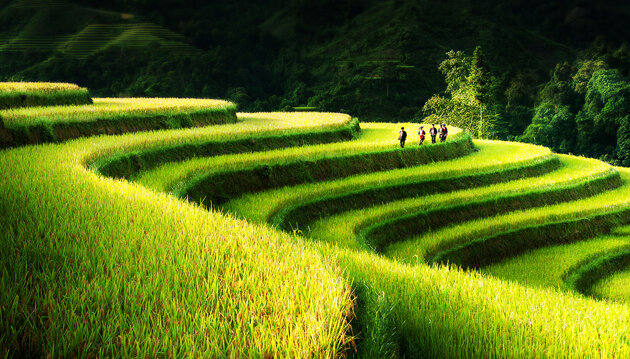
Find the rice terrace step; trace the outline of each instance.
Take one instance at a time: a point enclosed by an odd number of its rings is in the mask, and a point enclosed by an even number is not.
[[[236,104],[224,100],[164,98],[91,98],[87,89],[71,84],[33,83],[0,83],[0,229],[0,354],[6,356],[97,357],[134,357],[138,356],[339,358],[346,357],[535,358],[630,357],[630,294],[625,286],[630,274],[630,170],[593,159],[554,153],[549,148],[525,143],[474,139],[470,132],[450,126],[446,142],[418,144],[412,135],[403,149],[396,139],[400,126],[415,132],[421,123],[365,123],[344,113],[296,112],[236,113]]]

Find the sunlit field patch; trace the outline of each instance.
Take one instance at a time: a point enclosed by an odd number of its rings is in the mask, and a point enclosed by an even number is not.
[[[91,104],[92,100],[87,89],[82,88],[75,84],[65,83],[29,82],[0,82],[0,110],[10,108],[37,106],[68,105],[72,105]]]
[[[616,273],[602,280],[595,285],[592,290],[593,294],[599,297],[620,302],[626,304],[630,304],[630,271],[626,270],[621,272]]]
[[[139,118],[158,115],[181,114],[192,114],[209,111],[224,111],[228,109],[235,109],[235,105],[227,101],[208,99],[153,98],[94,98],[94,103],[89,105],[33,107],[12,109],[0,111],[0,116],[7,127],[18,126],[25,126],[43,122],[87,122],[107,118],[127,118],[132,117]]]
[[[306,132],[315,137],[358,126],[348,115],[312,113],[238,114],[239,122],[215,126],[92,137],[55,145],[26,146],[0,153],[0,226],[1,277],[0,282],[0,350],[8,354],[50,356],[359,357],[525,358],[626,357],[630,354],[630,306],[587,298],[559,285],[567,270],[604,251],[625,247],[621,241],[598,239],[530,253],[528,263],[559,260],[546,272],[551,280],[540,285],[513,277],[508,280],[443,264],[428,265],[426,261],[440,251],[527,226],[575,220],[585,229],[593,217],[618,213],[620,224],[628,206],[630,171],[594,160],[554,154],[544,147],[495,141],[474,141],[453,127],[447,143],[418,146],[412,135],[403,150],[396,139],[401,124],[361,124],[361,135],[329,138],[340,143],[301,144]],[[443,208],[460,208],[450,214],[454,222],[435,230],[424,230],[383,247],[382,255],[361,239],[363,229],[406,215]],[[197,177],[230,172],[234,197],[218,210],[172,195],[177,186]],[[351,210],[334,210],[295,232],[285,233],[267,224],[281,211],[312,201],[333,201],[349,194],[358,202]],[[149,167],[137,166],[122,178],[107,177],[100,171],[107,162],[196,145],[228,146],[236,142],[244,146],[197,158],[155,158]],[[260,181],[271,181],[273,167],[297,165],[306,166],[333,165],[326,180],[310,179],[285,187],[262,183],[257,194],[246,193],[251,169],[269,169]],[[368,198],[379,188],[404,188],[425,181],[440,189],[393,200]],[[363,173],[352,172],[353,153],[401,161],[399,165]],[[510,197],[509,207],[470,221],[462,208],[485,200],[503,204]],[[552,206],[537,201],[533,208],[518,203],[545,194],[561,193]],[[405,162],[415,153],[424,161]],[[533,276],[544,273],[542,267],[530,270]],[[301,139],[288,149],[281,143]],[[418,124],[403,124],[412,133]],[[465,188],[455,186],[466,177]],[[480,207],[470,207],[472,217]]]

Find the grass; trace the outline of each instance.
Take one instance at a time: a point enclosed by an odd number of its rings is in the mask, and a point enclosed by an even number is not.
[[[537,146],[525,147],[508,144],[501,145],[490,141],[479,142],[475,140],[477,151],[461,158],[433,163],[421,166],[384,172],[377,172],[359,176],[355,176],[339,181],[328,181],[286,188],[245,196],[232,200],[223,207],[230,211],[256,222],[263,222],[272,221],[279,224],[273,217],[285,209],[292,210],[296,204],[307,204],[323,198],[332,198],[339,197],[345,194],[357,192],[375,187],[393,186],[451,177],[458,177],[477,170],[482,171],[489,171],[548,160],[552,153],[546,148]]]
[[[404,160],[405,153],[416,154],[430,160],[432,153],[441,156],[437,151],[424,150],[432,146],[420,148],[410,146],[404,151],[400,151],[396,139],[397,133],[396,124],[381,124],[370,123],[362,125],[361,136],[355,141],[340,143],[309,146],[256,153],[194,159],[180,163],[167,164],[150,171],[144,172],[135,178],[141,185],[160,191],[167,191],[185,196],[187,189],[206,179],[210,176],[222,173],[233,173],[235,177],[251,180],[238,172],[244,169],[253,170],[259,169],[263,166],[279,166],[307,161],[311,162],[329,159],[335,160],[342,155],[353,156],[362,156],[370,153],[375,154],[385,153],[394,158],[402,159],[402,163],[398,160],[394,159],[400,166],[405,165]],[[372,163],[368,159],[357,165],[373,168],[390,166],[390,163],[384,161]],[[461,141],[451,141],[439,146],[452,146],[453,144],[470,142],[470,138],[461,135]],[[337,166],[343,167],[343,161],[338,161]],[[346,169],[338,167],[338,171],[344,173]],[[238,181],[232,184],[238,186]],[[452,137],[457,139],[457,134]],[[325,175],[326,169],[322,168]]]
[[[573,270],[596,257],[630,246],[629,238],[614,236],[607,236],[579,242],[548,247],[532,251],[483,268],[479,271],[496,277],[516,282],[533,287],[551,287],[569,291],[574,289],[565,282],[566,277]]]
[[[615,176],[610,167],[599,161],[561,155],[562,169],[539,176],[450,193],[420,197],[340,214],[314,223],[309,234],[326,255],[332,257],[341,266],[359,294],[359,320],[352,326],[359,331],[359,355],[385,356],[408,355],[416,357],[589,357],[604,353],[624,356],[629,350],[616,333],[624,333],[627,323],[619,318],[628,316],[628,308],[591,301],[574,293],[560,292],[554,289],[535,289],[477,274],[446,267],[434,267],[419,263],[413,266],[366,252],[365,246],[357,245],[355,231],[369,222],[367,214],[388,216],[386,207],[406,214],[411,206],[429,208],[439,203],[469,201],[483,197],[547,187],[574,185],[607,176]],[[341,180],[286,188],[241,197],[222,207],[257,222],[268,221],[279,208],[315,198],[351,191],[353,185],[375,186],[400,172],[430,173],[436,167],[436,178],[441,178],[449,167],[459,169],[466,163],[471,172],[475,172],[475,164],[483,169],[485,161],[470,161],[471,156],[482,156],[504,162],[496,167],[513,165],[525,160],[534,161],[549,155],[529,148],[515,149],[518,155],[507,156],[513,161],[483,153],[495,143],[478,143],[479,152],[456,160],[408,169],[358,176]],[[497,143],[497,153],[507,150]],[[400,203],[408,203],[408,207],[401,207]],[[614,323],[608,320],[612,315]]]
[[[623,357],[630,356],[630,306],[599,301],[557,288],[532,287],[451,266],[425,264],[424,259],[445,250],[493,236],[519,236],[520,231],[539,224],[545,234],[561,227],[573,231],[624,220],[629,197],[630,170],[611,167],[600,161],[551,154],[548,149],[531,145],[485,141],[475,142],[478,151],[445,161],[453,147],[470,140],[466,135],[452,136],[447,144],[397,149],[397,124],[366,125],[357,141],[270,150],[279,142],[269,142],[264,152],[243,152],[158,165],[159,157],[142,173],[142,165],[125,172],[137,183],[107,177],[90,170],[136,155],[148,161],[150,154],[192,144],[244,141],[255,148],[260,139],[277,135],[288,139],[309,132],[335,131],[353,124],[348,116],[322,114],[316,126],[308,121],[310,114],[240,116],[241,122],[219,126],[94,137],[55,145],[32,146],[0,151],[0,224],[4,230],[0,234],[0,353],[6,356],[122,356],[293,357],[346,357],[528,358]],[[306,160],[344,164],[354,153],[414,153],[442,151],[441,162],[408,164],[412,167],[339,178],[269,190],[271,181],[260,186],[268,192],[243,196],[222,207],[246,221],[163,193],[196,177],[233,171],[232,183],[239,196],[248,188],[250,169],[262,166],[287,165]],[[592,183],[593,197],[538,208],[511,212],[447,227],[385,248],[386,257],[357,242],[357,232],[373,224],[422,210],[515,195],[526,197],[533,191],[559,192]],[[465,179],[481,181],[477,187],[424,195],[344,212],[312,223],[310,239],[277,231],[264,224],[287,207],[299,206],[303,201],[325,201],[396,185]],[[605,245],[583,245],[594,253]],[[488,172],[497,178],[488,182]]]
[[[86,168],[86,164],[100,156],[150,146],[170,144],[178,140],[200,138],[192,129],[83,139],[62,145],[31,146],[0,152],[1,179],[0,184],[0,224],[4,230],[0,234],[0,301],[1,315],[0,346],[3,352],[23,356],[170,356],[247,357],[251,356],[334,357],[348,343],[348,317],[351,306],[350,290],[337,269],[297,238],[213,212],[128,182],[99,176]],[[220,136],[221,130],[215,127],[215,136]]]
[[[628,283],[630,283],[630,271],[626,270],[616,273],[596,283],[592,290],[593,294],[598,297],[627,304],[630,304],[630,287]]]
[[[91,104],[92,100],[87,89],[82,88],[75,84],[63,83],[29,82],[0,82],[0,110],[22,107],[62,105],[76,105]]]
[[[74,138],[91,136],[101,134],[116,134],[157,129],[184,128],[236,122],[236,105],[227,101],[206,99],[150,98],[95,98],[93,104],[88,105],[33,107],[1,110],[0,114],[5,130],[9,132],[8,138],[0,146],[5,147],[50,142],[59,142]]]
[[[364,326],[360,335],[367,352],[389,353],[393,345],[397,354],[415,357],[457,358],[526,358],[625,357],[630,355],[627,333],[630,328],[630,309],[626,306],[601,302],[573,293],[559,292],[552,289],[532,288],[475,273],[465,272],[460,269],[422,264],[411,266],[369,252],[350,250],[322,244],[324,253],[335,258],[355,286],[366,286],[382,298],[365,299],[365,302],[378,301],[380,308],[387,308],[387,320],[370,327]],[[378,333],[386,332],[394,341],[386,344],[369,342],[373,332]]]
[[[439,252],[458,246],[464,245],[476,239],[493,236],[520,228],[527,228],[536,224],[555,223],[562,223],[603,213],[615,213],[622,211],[630,202],[630,171],[622,168],[617,168],[621,175],[624,185],[620,187],[589,198],[533,209],[517,211],[493,217],[480,219],[442,229],[402,242],[391,245],[384,251],[387,255],[405,262],[416,262],[420,260],[426,260],[437,255],[443,255]],[[562,236],[562,232],[557,234]]]
[[[437,193],[431,194],[429,190],[423,195],[359,209],[324,218],[315,222],[310,225],[310,232],[304,232],[310,237],[350,247],[368,249],[372,248],[361,237],[357,237],[358,233],[372,225],[422,210],[475,200],[481,197],[496,194],[495,186],[483,186],[479,188],[456,191],[449,193]],[[469,157],[416,169],[416,173],[446,179],[450,177],[457,178],[462,175],[452,169],[458,169],[464,173],[473,173],[477,170],[481,173],[494,170],[500,176],[502,171],[523,166],[541,161],[546,161],[549,155],[545,149],[534,146],[529,148],[494,142],[478,143],[479,151]],[[502,163],[498,161],[493,165],[486,164],[485,159],[497,158],[495,153],[503,151],[506,155]],[[518,183],[529,183],[524,180],[512,185],[512,190],[519,188]]]
[[[477,191],[470,191],[476,195],[474,199],[463,202],[445,203],[438,201],[430,207],[363,228],[359,235],[379,251],[391,243],[399,242],[422,233],[433,231],[452,225],[476,219],[500,215],[511,211],[542,207],[589,197],[622,185],[619,174],[604,164],[593,161],[573,161],[565,156],[564,161],[566,167],[558,172],[498,185]],[[489,252],[484,252],[484,256],[489,260]],[[393,234],[390,228],[396,228]],[[516,247],[513,242],[510,247]],[[442,197],[449,199],[448,195]],[[452,261],[452,263],[464,264]]]
[[[474,273],[467,273],[453,268],[427,266],[421,263],[410,265],[365,252],[366,246],[357,245],[356,231],[371,223],[377,223],[385,218],[420,208],[428,209],[444,203],[464,203],[488,197],[575,187],[604,178],[620,178],[608,165],[599,161],[560,155],[561,169],[538,176],[449,193],[424,196],[343,213],[314,222],[308,234],[323,251],[341,266],[359,294],[359,320],[352,326],[360,330],[359,355],[407,355],[425,357],[579,357],[601,356],[603,352],[624,356],[628,349],[615,333],[623,333],[627,324],[616,319],[628,316],[628,308],[591,301],[571,292],[560,292],[556,289],[531,288]],[[459,159],[408,169],[358,176],[341,180],[303,185],[243,196],[228,203],[223,208],[256,222],[270,221],[275,213],[296,203],[353,191],[353,187],[386,185],[388,178],[399,178],[401,172],[426,173],[428,178],[435,167],[435,178],[447,178],[448,168],[460,170],[467,164],[468,171],[475,172],[490,166],[484,160],[493,158],[505,162],[493,164],[498,168],[535,161],[548,156],[544,151],[536,152],[529,148],[520,148],[506,158],[483,152],[495,145],[497,153],[508,152],[497,143],[478,143],[479,152]],[[624,202],[626,186],[614,190],[614,186],[604,185],[602,189],[613,189],[613,193],[604,192],[598,196]],[[629,175],[621,169],[624,184]],[[607,321],[610,315],[615,316],[614,323]],[[569,207],[576,202],[570,202],[564,206]],[[477,155],[478,161],[470,160]]]
[[[231,154],[317,144],[339,142],[353,139],[358,136],[360,129],[358,120],[339,114],[325,114],[331,123],[323,125],[315,120],[323,114],[291,116],[286,116],[280,113],[258,113],[254,114],[240,114],[239,119],[239,125],[224,125],[234,130],[245,127],[247,131],[204,141],[196,141],[133,151],[129,151],[98,159],[90,164],[91,168],[102,174],[112,177],[129,179],[137,175],[142,171],[146,171],[170,162],[179,162],[193,158]],[[260,128],[259,132],[251,131],[256,128]],[[268,130],[272,125],[275,130]]]
[[[226,101],[210,99],[151,98],[94,98],[94,104],[78,106],[55,106],[12,109],[0,111],[0,115],[6,127],[28,126],[43,123],[90,122],[108,118],[134,118],[153,117],[157,115],[168,116],[179,114],[193,116],[200,113],[216,112],[230,110],[235,111],[235,104]]]
[[[60,83],[38,82],[0,82],[0,91],[5,92],[36,92],[53,93],[58,91],[77,90],[81,89],[78,85],[69,83]]]

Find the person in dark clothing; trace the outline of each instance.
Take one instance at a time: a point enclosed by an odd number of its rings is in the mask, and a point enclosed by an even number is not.
[[[418,131],[419,141],[419,145],[422,145],[425,138],[425,133],[426,135],[425,129],[424,131],[423,126],[420,126]]]
[[[401,148],[404,148],[405,142],[407,137],[407,133],[404,129],[404,127],[401,127],[401,129],[399,133],[399,138]]]
[[[446,140],[448,134],[448,131],[446,125],[447,124],[442,124],[441,127],[441,133],[440,138],[441,142],[447,141]]]
[[[434,124],[432,124],[432,126],[430,130],[430,134],[432,142],[432,143],[436,143],[436,136],[438,131],[436,129]]]

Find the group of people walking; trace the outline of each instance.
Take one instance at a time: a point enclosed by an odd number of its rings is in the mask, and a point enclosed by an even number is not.
[[[436,144],[436,137],[439,136],[440,142],[445,142],[448,134],[448,130],[445,124],[441,124],[439,129],[436,128],[434,123],[429,130],[429,135],[430,133],[432,143]],[[403,127],[401,127],[398,139],[399,139],[401,148],[404,148],[407,137],[407,133]],[[419,145],[422,145],[425,139],[426,131],[425,133],[424,126],[420,126],[418,131],[419,141]]]

